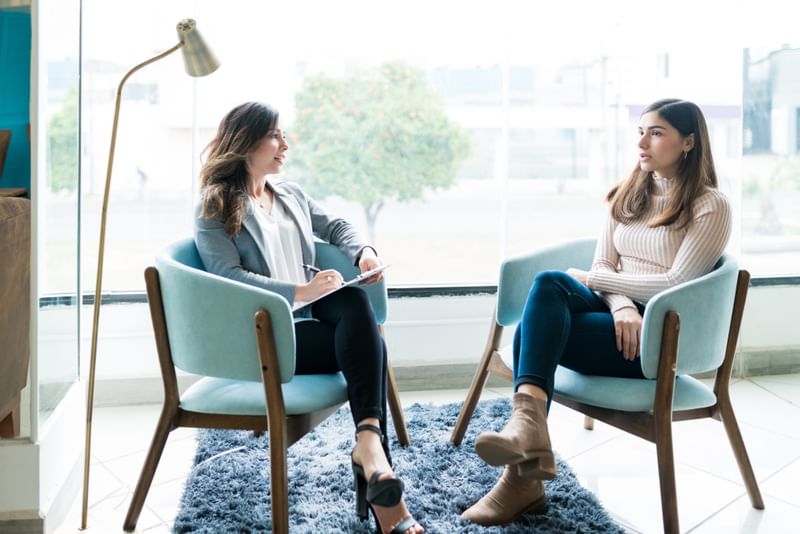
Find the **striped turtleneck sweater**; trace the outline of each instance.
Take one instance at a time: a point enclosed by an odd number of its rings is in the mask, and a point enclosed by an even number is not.
[[[725,248],[731,233],[731,214],[727,198],[716,189],[709,189],[694,201],[692,221],[680,231],[674,225],[649,228],[647,222],[663,211],[669,198],[672,180],[654,177],[655,190],[648,211],[638,220],[629,224],[621,223],[609,216],[598,241],[592,266],[587,279],[588,287],[598,292],[613,313],[622,308],[635,306],[634,301],[644,304],[659,292],[710,272]]]

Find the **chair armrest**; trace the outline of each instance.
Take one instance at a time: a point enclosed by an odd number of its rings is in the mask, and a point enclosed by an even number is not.
[[[496,322],[503,326],[510,326],[515,324],[520,320],[526,300],[536,274],[546,270],[565,270],[572,267],[588,270],[591,266],[594,254],[596,239],[590,238],[584,238],[566,242],[540,249],[530,253],[505,260],[501,265],[498,286],[497,309]]]
[[[183,264],[166,255],[160,255],[156,261],[172,358],[176,367],[200,375],[234,379],[260,381],[262,374],[258,352],[254,320],[255,313],[262,308],[270,314],[274,335],[281,382],[285,383],[291,380],[295,371],[295,343],[293,319],[288,302],[275,293],[199,270]]]
[[[713,271],[699,278],[677,285],[658,294],[649,301],[645,310],[642,329],[641,366],[646,378],[656,378],[665,316],[670,311],[678,312],[680,322],[678,347],[677,374],[699,373],[714,370],[722,363],[725,355],[738,277],[738,264],[732,256],[724,254]]]

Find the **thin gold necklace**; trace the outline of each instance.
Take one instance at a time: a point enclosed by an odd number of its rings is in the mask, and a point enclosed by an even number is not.
[[[260,195],[256,196],[255,195],[251,195],[251,196],[260,208],[265,208],[266,202],[262,200],[262,195],[266,194],[266,192],[265,192]]]

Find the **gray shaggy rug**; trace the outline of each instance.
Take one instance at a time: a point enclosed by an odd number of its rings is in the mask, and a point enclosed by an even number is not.
[[[429,533],[624,533],[623,529],[612,520],[593,494],[581,486],[565,462],[558,458],[558,477],[545,483],[549,507],[546,516],[526,516],[510,526],[486,528],[463,521],[458,515],[492,488],[502,469],[486,465],[474,452],[474,441],[480,431],[488,429],[500,430],[510,414],[511,406],[508,398],[479,402],[461,447],[455,447],[448,441],[461,404],[435,406],[415,404],[405,410],[412,446],[401,448],[392,433],[392,449],[395,471],[406,483],[405,499],[410,510]],[[270,533],[271,529],[268,440],[266,435],[255,438],[251,432],[220,430],[201,430],[199,434],[194,468],[187,481],[180,509],[174,523],[175,533]],[[355,514],[355,498],[349,454],[353,446],[353,425],[349,409],[343,408],[290,448],[288,455],[289,493],[289,513],[292,533],[374,532],[374,520],[360,521]]]

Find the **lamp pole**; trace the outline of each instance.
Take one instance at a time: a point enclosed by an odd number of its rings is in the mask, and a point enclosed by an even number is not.
[[[115,148],[123,85],[131,75],[143,67],[168,55],[182,47],[184,43],[180,43],[168,50],[141,63],[128,71],[122,79],[116,91],[116,98],[108,160],[101,214],[97,269],[94,301],[87,401],[84,464],[84,477],[81,524],[81,529],[86,529],[88,520],[88,481],[89,477],[92,421],[98,331],[103,271],[105,237],[107,216],[107,211]]]
[[[105,238],[108,203],[123,87],[130,76],[142,68],[184,47],[184,62],[188,74],[192,76],[204,76],[216,70],[219,63],[205,44],[196,29],[195,20],[183,19],[177,26],[180,42],[171,48],[133,67],[122,78],[117,89],[107,168],[102,205],[93,314],[87,400],[84,460],[84,473],[81,522],[80,530],[86,530],[88,521],[88,497],[90,466],[91,440],[98,332],[103,270]]]

